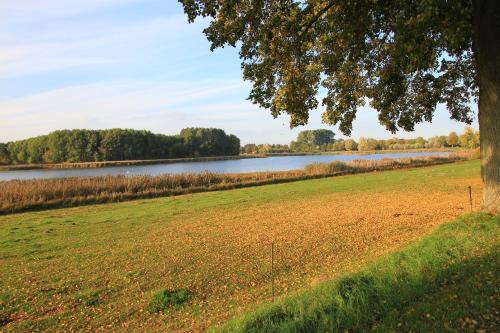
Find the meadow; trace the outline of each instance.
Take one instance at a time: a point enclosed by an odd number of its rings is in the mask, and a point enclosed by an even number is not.
[[[271,243],[275,247],[274,290],[276,300],[312,287],[322,288],[325,282],[359,270],[387,254],[400,250],[434,231],[440,225],[470,211],[468,185],[472,187],[473,211],[478,209],[481,191],[479,161],[467,161],[429,167],[359,174],[213,192],[7,215],[0,217],[0,331],[10,332],[29,331],[199,331],[223,328],[227,320],[272,302]],[[255,315],[236,320],[235,328],[259,328]],[[278,311],[276,316],[257,309],[266,324],[275,322],[264,318],[290,318]],[[488,233],[481,233],[482,240],[498,236],[498,229],[489,229]],[[468,234],[457,233],[458,241],[450,245],[464,243]],[[468,245],[457,252],[465,257],[473,247]],[[401,306],[402,316],[409,316],[409,308]],[[424,310],[426,299],[419,298],[420,305]],[[420,277],[429,272],[414,270]]]
[[[261,172],[238,174],[196,173],[176,174],[169,174],[157,176],[111,176],[26,180],[0,181],[0,214],[5,214],[33,210],[62,207],[72,207],[82,205],[99,203],[123,201],[135,199],[177,195],[198,192],[223,190],[241,187],[254,186],[341,175],[348,174],[441,164],[464,160],[474,157],[476,151],[468,151],[445,156],[435,156],[411,158],[373,160],[357,160],[345,163],[339,162],[309,165],[303,170],[296,170],[277,172]]]

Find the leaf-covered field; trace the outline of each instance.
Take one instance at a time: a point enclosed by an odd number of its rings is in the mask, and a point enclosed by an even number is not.
[[[271,242],[275,247],[275,296],[284,295],[361,266],[384,254],[397,250],[428,233],[438,225],[470,210],[468,186],[472,186],[474,209],[478,209],[481,187],[478,162],[474,161],[409,170],[380,172],[218,192],[20,214],[0,217],[0,331],[48,330],[55,331],[201,331],[208,327],[221,324],[229,318],[271,300]],[[162,289],[190,291],[189,301],[161,312],[149,312],[148,306],[153,296]]]

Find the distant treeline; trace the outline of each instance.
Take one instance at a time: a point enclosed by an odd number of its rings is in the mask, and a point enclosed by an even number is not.
[[[240,139],[234,135],[227,135],[223,130],[214,128],[185,128],[177,135],[171,136],[153,133],[149,131],[125,129],[91,130],[80,129],[74,130],[59,130],[46,135],[5,143],[0,143],[0,164],[21,164],[110,161],[192,157],[205,156],[219,156],[238,155],[240,150]]]
[[[350,139],[345,140],[341,139],[334,139],[334,132],[324,129],[303,131],[298,134],[297,140],[291,142],[290,145],[284,144],[248,144],[242,147],[241,152],[247,154],[291,153],[304,152],[321,152],[344,151],[396,150],[404,150],[434,148],[459,147],[466,148],[475,148],[479,147],[479,132],[475,132],[470,128],[466,128],[463,134],[459,136],[456,132],[452,132],[447,136],[437,136],[426,139],[422,137],[418,137],[414,139],[407,139],[393,138],[385,140],[380,140],[369,138],[361,138],[357,141]]]

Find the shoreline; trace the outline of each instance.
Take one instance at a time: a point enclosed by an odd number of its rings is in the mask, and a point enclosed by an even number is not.
[[[402,153],[437,152],[456,152],[456,149],[444,148],[432,148],[428,149],[398,150],[381,150],[359,151],[343,151],[321,152],[278,153],[256,154],[244,154],[232,156],[219,156],[201,157],[179,158],[160,159],[148,160],[134,160],[112,161],[86,162],[47,164],[40,163],[34,164],[4,165],[0,165],[0,171],[13,171],[30,170],[53,169],[92,169],[123,166],[145,165],[166,164],[180,163],[203,162],[233,160],[272,157],[301,156],[334,155],[364,155],[379,154]]]
[[[116,176],[110,176],[75,178],[45,179],[24,181],[15,180],[0,182],[0,215],[39,210],[124,201],[148,198],[174,196],[202,192],[209,192],[298,181],[303,180],[333,177],[355,174],[424,167],[435,165],[461,162],[473,159],[471,155],[457,154],[446,157],[432,157],[388,159],[374,161],[358,160],[347,162],[320,163],[308,165],[303,169],[278,172],[263,172],[236,174],[214,174],[208,173],[153,176],[134,176],[130,177]]]
[[[233,160],[255,158],[262,158],[267,156],[259,155],[238,155],[236,156],[222,156],[202,157],[180,158],[159,159],[151,160],[134,160],[112,161],[86,162],[67,163],[45,164],[0,165],[0,171],[13,171],[26,170],[49,169],[81,169],[100,168],[122,166],[144,165],[165,164],[193,162],[203,162],[214,161]]]

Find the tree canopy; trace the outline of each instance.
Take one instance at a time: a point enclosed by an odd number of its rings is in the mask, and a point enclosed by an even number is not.
[[[324,129],[319,129],[315,130],[306,130],[299,132],[297,138],[297,142],[300,143],[310,144],[318,146],[326,144],[333,143],[334,139],[334,132],[330,130]]]
[[[438,103],[445,103],[452,119],[470,124],[474,116],[470,106],[471,100],[477,101],[479,114],[482,177],[484,184],[482,208],[491,213],[500,212],[500,73],[500,19],[500,2],[496,0],[415,0],[411,1],[367,0],[180,0],[191,23],[198,17],[208,18],[210,22],[204,32],[211,44],[211,49],[227,46],[239,46],[244,79],[254,83],[248,99],[269,110],[274,117],[284,114],[289,114],[291,128],[308,123],[310,111],[322,106],[324,123],[338,126],[343,134],[350,135],[357,109],[368,101],[377,112],[380,123],[393,133],[401,129],[412,132],[416,123],[431,121]]]
[[[327,124],[338,125],[342,133],[349,135],[357,109],[368,99],[371,106],[379,112],[379,120],[392,133],[399,129],[412,130],[417,122],[431,121],[437,103],[446,103],[453,119],[470,123],[473,118],[469,100],[478,96],[472,53],[472,5],[470,1],[386,1],[364,0],[354,1],[290,0],[274,1],[252,0],[180,0],[190,21],[199,16],[211,18],[210,24],[204,31],[213,48],[241,44],[240,54],[244,78],[253,82],[250,99],[264,108],[269,108],[275,117],[284,113],[290,114],[290,127],[306,124],[311,110],[319,107],[318,90],[322,87],[326,93],[321,102],[324,110],[323,121]]]
[[[321,133],[325,130],[313,130],[303,131],[299,133],[296,140],[290,142],[290,145],[282,144],[246,144],[241,148],[241,152],[245,154],[271,154],[321,152],[347,151],[398,150],[431,149],[437,148],[454,147],[459,146],[466,149],[475,149],[479,147],[480,136],[478,131],[473,131],[470,127],[466,127],[463,134],[459,137],[457,133],[452,132],[447,136],[436,136],[428,138],[427,140],[420,136],[412,139],[406,139],[394,137],[389,139],[378,139],[361,137],[358,142],[352,139],[343,140],[342,138],[333,141],[333,131],[329,141],[317,141],[314,144],[314,138],[311,133]]]
[[[462,147],[469,148],[473,148],[478,146],[479,144],[479,134],[478,132],[474,132],[470,127],[467,127],[464,132],[458,139],[459,142]]]
[[[451,146],[456,146],[459,142],[459,138],[456,132],[450,132],[446,140],[446,143]]]
[[[116,128],[107,130],[88,130],[82,129],[54,131],[50,134],[12,142],[0,144],[0,164],[20,164],[105,161],[153,159],[187,157],[206,156],[239,155],[240,141],[235,135],[227,135],[223,130],[214,128],[184,128],[179,135],[168,136],[143,130],[123,129]]]

